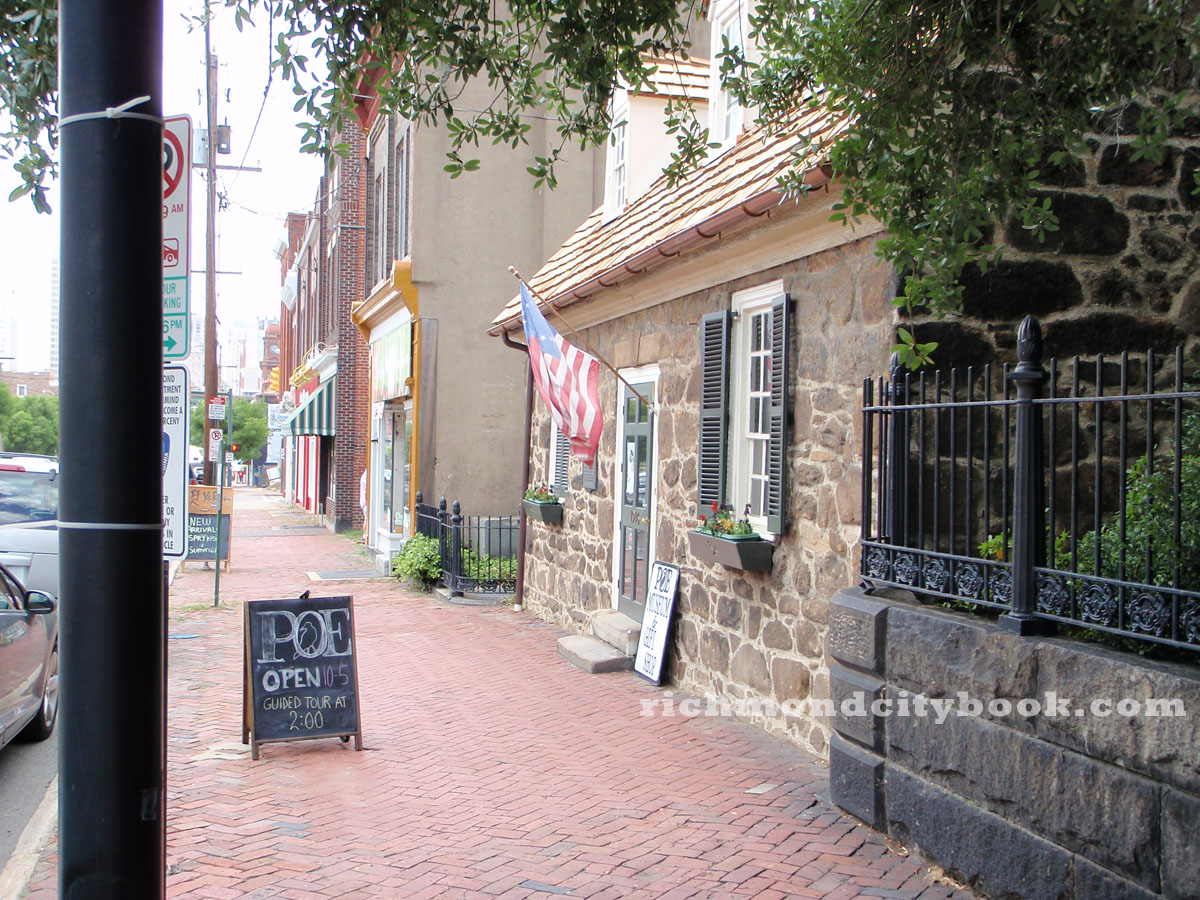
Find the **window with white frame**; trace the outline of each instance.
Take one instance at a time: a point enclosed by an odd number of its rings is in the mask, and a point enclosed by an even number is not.
[[[23,397],[27,396],[27,385],[23,384],[17,384],[17,397]]]
[[[722,85],[720,71],[722,59],[720,55],[725,47],[747,48],[748,23],[745,4],[739,0],[715,0],[710,11],[712,26],[712,49],[710,65],[710,138],[723,149],[733,144],[741,131],[744,119],[744,112],[742,107],[727,88]]]
[[[619,88],[614,94],[612,102],[612,128],[608,144],[606,160],[605,211],[604,217],[606,221],[619,215],[625,210],[628,200],[628,125],[629,107],[628,92]]]
[[[787,436],[787,358],[789,338],[788,301],[780,281],[734,293],[730,310],[708,314],[702,319],[701,352],[702,377],[698,501],[702,512],[716,502],[739,518],[746,513],[756,530],[769,536],[783,531]]]
[[[387,277],[391,270],[391,256],[389,252],[389,222],[388,203],[389,155],[388,120],[381,116],[373,130],[370,154],[374,180],[372,187],[373,217],[371,228],[370,248],[372,256],[371,279],[373,284]]]

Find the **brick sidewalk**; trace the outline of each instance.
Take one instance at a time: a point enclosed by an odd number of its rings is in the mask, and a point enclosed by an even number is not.
[[[177,576],[171,590],[167,894],[172,900],[522,897],[639,898],[972,898],[973,894],[934,883],[920,862],[888,852],[882,838],[828,806],[825,766],[790,745],[731,720],[639,715],[639,701],[660,691],[632,674],[590,676],[568,666],[554,650],[560,631],[512,609],[450,606],[380,579],[313,583],[305,573],[369,568],[360,547],[342,537],[287,529],[305,520],[272,493],[240,489],[236,496],[233,571],[221,577],[223,607],[212,609],[212,571],[193,565]],[[364,750],[333,740],[263,745],[259,762],[240,741],[241,600],[297,595],[306,588],[316,595],[354,594]],[[29,900],[56,898],[57,849],[51,843],[30,884]]]

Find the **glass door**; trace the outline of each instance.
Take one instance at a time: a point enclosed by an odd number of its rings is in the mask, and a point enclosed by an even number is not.
[[[653,415],[646,403],[653,403],[655,383],[633,384],[645,403],[626,386],[622,386],[622,445],[620,453],[620,507],[618,587],[618,610],[640,623],[643,617],[649,561],[651,528],[651,474],[653,470]]]

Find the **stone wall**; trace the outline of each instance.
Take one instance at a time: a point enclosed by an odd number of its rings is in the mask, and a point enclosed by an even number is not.
[[[1196,169],[1200,167],[1200,130],[1168,139],[1161,162],[1133,159],[1131,124],[1137,121],[1134,113],[1104,121],[1107,131],[1088,140],[1089,153],[1042,172],[1043,192],[1061,224],[1041,243],[1015,220],[996,228],[992,238],[1004,251],[1003,261],[983,275],[971,270],[964,279],[963,318],[940,320],[916,318],[918,339],[939,341],[934,361],[940,366],[975,365],[1013,358],[1016,324],[1029,313],[1043,321],[1047,356],[1114,354],[1124,351],[1167,350],[1200,336],[1200,195],[1194,194]]]
[[[900,591],[885,599],[847,588],[832,598],[828,641],[835,733],[831,745],[831,796],[836,804],[933,860],[987,896],[1055,900],[1135,900],[1200,898],[1200,672],[1195,666],[1161,664],[1070,640],[1018,637],[978,617],[915,604]],[[1146,714],[1152,700],[1178,703],[1171,716]],[[931,700],[952,700],[940,723]],[[874,700],[887,700],[892,707],[870,711]]]
[[[655,557],[680,565],[679,614],[670,657],[670,681],[690,691],[719,698],[782,701],[828,696],[828,677],[823,655],[829,596],[856,578],[861,501],[860,435],[862,379],[881,370],[888,358],[896,281],[891,269],[877,262],[874,239],[866,239],[670,301],[588,330],[586,339],[618,368],[655,363],[660,367],[657,429]],[[790,386],[793,421],[789,448],[788,519],[785,534],[778,539],[771,573],[749,573],[695,560],[689,553],[686,533],[697,525],[697,469],[700,380],[700,319],[707,312],[729,308],[731,293],[778,279],[795,302]],[[571,482],[561,526],[530,522],[525,595],[527,605],[543,618],[585,633],[591,612],[612,607],[616,380],[609,375],[601,378],[601,398],[606,419],[599,455],[599,489],[585,491],[579,461],[571,460]],[[828,752],[829,722],[806,717],[764,714],[750,717],[760,725],[822,756]],[[547,481],[551,424],[542,403],[535,406],[532,482]]]

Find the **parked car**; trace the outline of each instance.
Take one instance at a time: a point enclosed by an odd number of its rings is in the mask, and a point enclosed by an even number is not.
[[[57,517],[58,503],[58,461],[55,457],[26,454],[0,453],[0,525],[23,522],[52,520]]]
[[[54,457],[0,452],[0,564],[6,565],[27,589],[43,591],[54,596],[59,594],[58,567],[58,460]]]
[[[50,736],[55,726],[58,708],[58,628],[57,603],[54,597],[42,591],[26,589],[4,565],[0,564],[0,747],[15,739],[43,740]]]

